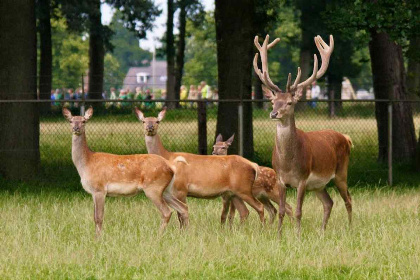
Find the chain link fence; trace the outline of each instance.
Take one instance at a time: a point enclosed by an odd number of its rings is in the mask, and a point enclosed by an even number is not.
[[[86,131],[89,147],[94,151],[121,154],[147,153],[142,123],[138,121],[134,113],[134,106],[140,108],[146,117],[152,116],[156,117],[167,101],[161,100],[147,101],[128,100],[120,101],[110,100],[90,102],[49,101],[47,107],[45,102],[36,102],[40,106],[44,106],[44,111],[40,117],[40,149],[42,170],[49,170],[43,176],[59,175],[63,172],[70,173],[77,177],[77,172],[73,165],[71,158],[71,131],[69,123],[63,117],[61,111],[63,106],[69,108],[74,115],[79,115],[83,110],[92,104],[96,109],[92,118],[86,125]],[[375,104],[374,100],[336,101],[336,116],[330,117],[329,101],[319,100],[315,101],[304,101],[297,105],[295,115],[297,127],[305,131],[332,129],[350,136],[354,145],[351,156],[349,171],[349,180],[351,184],[386,182],[388,177],[388,166],[377,162],[378,146],[377,126],[375,116]],[[179,108],[167,111],[165,119],[160,123],[158,132],[166,149],[172,151],[198,153],[199,147],[198,103],[205,101],[189,100],[182,100]],[[253,137],[255,154],[253,160],[263,166],[271,166],[271,156],[275,138],[276,122],[269,119],[271,104],[264,101],[244,100],[230,101],[239,104],[243,102],[253,102]],[[216,134],[217,113],[219,101],[213,100],[206,104],[207,153],[211,154],[214,138]],[[420,102],[411,101],[416,134],[420,127]]]

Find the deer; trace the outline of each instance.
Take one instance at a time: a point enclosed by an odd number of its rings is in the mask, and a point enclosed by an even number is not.
[[[352,202],[347,183],[348,170],[350,151],[353,145],[350,137],[333,130],[325,130],[305,132],[296,127],[294,109],[298,101],[302,96],[303,89],[314,81],[322,77],[327,70],[331,54],[334,48],[334,36],[330,35],[330,45],[326,44],[319,35],[314,38],[315,44],[320,54],[322,63],[318,70],[318,56],[314,53],[314,62],[312,76],[300,83],[301,71],[299,66],[295,81],[291,85],[291,72],[288,76],[285,92],[272,82],[269,75],[267,51],[278,43],[279,37],[269,44],[269,34],[261,46],[256,35],[254,43],[260,54],[262,63],[262,70],[257,65],[258,53],[256,53],[253,62],[254,69],[262,83],[262,88],[267,98],[271,100],[273,110],[269,114],[270,119],[277,121],[276,128],[275,143],[272,155],[272,165],[276,172],[279,185],[280,202],[279,207],[279,221],[278,232],[281,237],[286,201],[286,185],[297,189],[297,202],[295,216],[297,233],[300,237],[301,228],[302,206],[306,191],[313,191],[322,203],[324,212],[321,231],[325,232],[333,205],[333,201],[325,188],[328,181],[333,180],[345,204],[348,215],[349,225],[351,227],[352,217]]]
[[[173,184],[172,191],[174,197],[186,204],[186,196],[209,199],[222,196],[224,208],[223,207],[221,218],[222,226],[226,220],[229,209],[228,207],[231,200],[237,201],[240,198],[256,210],[262,223],[265,224],[264,211],[264,206],[252,195],[252,187],[257,176],[258,172],[258,165],[249,161],[242,157],[235,155],[224,156],[204,155],[198,155],[189,153],[177,152],[171,152],[165,149],[158,133],[158,128],[166,113],[166,107],[156,117],[145,117],[143,113],[136,106],[135,110],[136,116],[143,125],[145,136],[145,141],[148,153],[160,155],[176,166],[176,178]],[[178,217],[181,225],[188,225],[188,218],[178,213]],[[247,208],[243,209],[242,205],[238,205],[238,210],[241,214],[241,217],[246,217]]]
[[[259,166],[257,179],[255,181],[252,190],[254,196],[263,204],[265,208],[268,212],[270,216],[270,225],[274,222],[277,213],[276,209],[270,201],[271,200],[279,205],[280,197],[278,192],[279,188],[277,182],[276,175],[275,171],[271,168],[267,167]],[[234,135],[225,141],[223,141],[223,136],[219,133],[213,146],[213,155],[227,155],[228,150],[232,143],[234,139]],[[235,213],[235,211],[239,204],[241,204],[241,207],[246,207],[241,199],[232,200],[230,205],[229,218],[230,223],[232,223]],[[293,211],[291,206],[286,202],[286,214],[291,218],[293,218]],[[245,220],[242,216],[240,220]]]
[[[93,109],[91,106],[83,116],[74,116],[67,108],[63,108],[62,112],[64,116],[70,123],[72,131],[72,160],[80,176],[83,189],[93,197],[94,207],[94,218],[96,233],[96,237],[101,236],[104,214],[105,198],[119,196],[133,196],[137,194],[141,191],[144,191],[146,197],[150,199],[161,213],[161,219],[160,234],[164,231],[170,219],[172,213],[168,205],[177,211],[183,213],[188,211],[187,206],[173,197],[169,191],[174,181],[176,167],[160,156],[146,154],[124,155],[118,155],[91,151],[88,146],[85,131],[85,125],[93,114]]]

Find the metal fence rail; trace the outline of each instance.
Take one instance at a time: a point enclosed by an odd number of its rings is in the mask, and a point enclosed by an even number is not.
[[[275,123],[268,118],[271,104],[261,100],[226,100],[222,101],[214,100],[209,101],[201,100],[149,100],[145,101],[133,100],[80,100],[76,101],[62,100],[0,100],[0,103],[18,103],[27,102],[40,104],[48,103],[48,110],[42,113],[40,119],[40,145],[41,161],[43,168],[59,169],[64,168],[76,173],[71,161],[71,144],[70,127],[61,114],[61,110],[63,106],[70,108],[74,114],[81,114],[86,106],[94,105],[102,110],[95,112],[93,117],[86,126],[86,132],[89,145],[92,150],[97,151],[120,154],[147,153],[142,125],[136,118],[133,112],[134,106],[139,106],[146,116],[156,116],[163,107],[170,102],[179,102],[179,108],[168,111],[164,120],[160,123],[159,133],[166,148],[171,151],[180,151],[193,153],[204,152],[211,153],[216,129],[218,102],[232,102],[238,104],[240,109],[243,103],[253,102],[253,134],[255,155],[253,160],[262,165],[271,165],[271,156],[275,135]],[[416,132],[420,127],[420,101],[358,100],[307,100],[300,103],[295,113],[297,127],[305,131],[325,129],[333,129],[339,132],[347,134],[351,137],[354,145],[350,162],[349,179],[351,183],[379,181],[378,179],[392,183],[391,173],[392,169],[392,154],[389,155],[388,165],[377,163],[378,151],[378,143],[377,128],[375,116],[375,102],[385,102],[389,104],[393,102],[409,102],[412,106]],[[337,111],[336,116],[330,117],[329,105],[333,102],[340,102],[341,109]],[[206,138],[200,140],[199,132],[204,130]],[[243,120],[241,116],[243,110],[239,110],[239,121]],[[204,116],[198,108],[205,108]],[[248,148],[240,145],[239,151]],[[239,138],[239,144],[244,143]],[[237,137],[241,138],[241,131]]]

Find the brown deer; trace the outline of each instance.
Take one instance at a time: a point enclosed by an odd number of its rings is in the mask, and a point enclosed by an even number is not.
[[[285,212],[286,194],[286,186],[289,185],[297,189],[296,221],[298,234],[300,234],[303,199],[306,191],[314,191],[316,195],[322,202],[324,209],[324,215],[321,229],[325,230],[332,208],[333,202],[325,187],[332,178],[345,203],[348,214],[349,223],[351,226],[352,214],[352,203],[347,184],[347,173],[350,151],[352,144],[350,137],[332,130],[326,130],[307,132],[297,129],[295,124],[294,109],[296,104],[302,95],[303,88],[310,85],[314,80],[321,78],[328,68],[330,56],[334,47],[333,38],[330,34],[330,47],[325,43],[319,35],[314,38],[316,46],[321,56],[322,64],[319,70],[317,57],[314,53],[314,65],[312,75],[306,80],[300,83],[301,71],[299,67],[295,81],[292,85],[290,72],[284,94],[271,80],[268,71],[267,50],[273,47],[280,39],[278,38],[268,45],[269,37],[267,34],[262,46],[258,43],[258,36],[256,36],[254,42],[261,56],[262,66],[262,71],[257,67],[258,53],[256,53],[254,60],[254,69],[263,84],[263,90],[272,103],[273,109],[270,115],[270,119],[278,121],[276,131],[275,144],[272,157],[273,167],[277,174],[280,188],[279,221],[279,234],[281,234],[283,220]]]
[[[201,198],[214,198],[222,195],[224,201],[224,205],[228,206],[233,194],[246,202],[258,212],[261,222],[264,222],[264,207],[252,194],[252,187],[258,171],[258,165],[236,155],[224,156],[199,155],[187,153],[175,152],[170,152],[165,149],[157,132],[159,124],[166,114],[166,107],[161,111],[157,117],[144,117],[144,115],[138,108],[135,109],[138,119],[143,123],[144,129],[146,146],[149,154],[158,154],[177,166],[176,177],[172,189],[173,195],[182,202],[186,203],[186,196]],[[188,224],[188,216],[183,216],[177,213],[182,226]],[[224,224],[229,209],[226,206],[223,210],[221,219]],[[242,208],[237,211],[245,211]]]
[[[254,183],[252,191],[254,196],[261,202],[262,202],[265,208],[270,214],[270,223],[273,223],[277,213],[276,209],[270,201],[271,200],[278,204],[280,200],[279,192],[279,188],[276,177],[276,172],[272,169],[267,167],[259,166],[258,174],[257,178]],[[227,155],[227,152],[234,139],[234,134],[228,140],[224,141],[222,135],[220,134],[216,137],[216,142],[213,147],[212,155]],[[233,198],[230,205],[229,217],[229,221],[232,223],[235,213],[235,208],[237,207],[238,203],[244,205],[241,207],[246,207],[242,200],[238,200],[234,201]],[[286,212],[288,216],[292,218],[293,214],[292,208],[286,201]],[[240,220],[243,220],[242,216]]]
[[[176,199],[170,194],[169,190],[174,180],[175,167],[162,157],[155,155],[117,155],[105,153],[94,152],[90,150],[87,144],[85,132],[85,124],[93,116],[93,110],[91,106],[86,112],[84,116],[73,116],[68,109],[63,108],[62,112],[64,116],[70,123],[72,130],[72,159],[81,179],[82,185],[86,192],[92,195],[94,203],[94,219],[97,237],[101,234],[104,215],[105,196],[133,196],[143,190],[145,194],[155,205],[161,213],[162,219],[160,230],[162,232],[165,228],[170,220],[171,214],[168,204],[177,211],[184,213],[188,210],[185,204]]]

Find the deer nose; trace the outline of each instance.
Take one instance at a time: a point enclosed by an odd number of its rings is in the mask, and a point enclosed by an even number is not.
[[[276,118],[278,114],[278,112],[271,112],[270,114],[270,118]]]
[[[153,129],[153,125],[148,125],[147,128],[147,130],[152,130]]]

